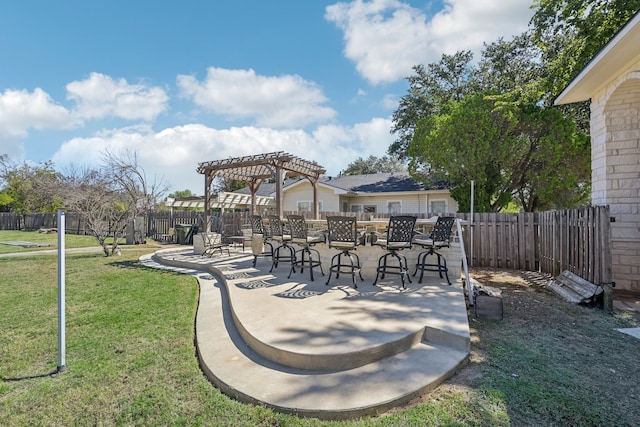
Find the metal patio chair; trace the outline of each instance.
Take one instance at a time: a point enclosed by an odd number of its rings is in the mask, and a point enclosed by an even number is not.
[[[415,233],[414,229],[417,218],[414,216],[391,216],[385,236],[376,240],[372,245],[378,245],[385,249],[387,253],[379,258],[376,273],[376,278],[373,284],[375,287],[379,278],[384,279],[386,274],[398,274],[401,278],[403,288],[405,288],[405,278],[411,283],[406,257],[398,252],[404,249],[411,249],[413,238]],[[390,264],[388,260],[397,261]]]
[[[329,248],[338,249],[340,252],[332,257],[329,272],[329,276],[326,285],[330,282],[332,274],[335,273],[337,279],[341,273],[351,274],[354,288],[357,288],[356,279],[356,273],[359,277],[363,281],[359,256],[354,252],[359,244],[361,239],[358,231],[355,217],[339,216],[328,216],[327,221],[328,228],[327,235],[327,243]]]
[[[271,236],[268,227],[265,227],[263,219],[261,215],[251,215],[250,219],[252,232],[251,239],[252,250],[254,256],[253,267],[255,267],[259,256],[266,257],[270,257],[273,259],[274,248],[271,242]],[[257,245],[258,239],[262,239],[263,246],[259,252],[253,245]]]
[[[450,238],[453,225],[456,219],[455,217],[438,217],[436,224],[427,236],[419,236],[414,239],[414,243],[426,249],[426,251],[421,252],[418,257],[415,270],[413,274],[414,277],[419,269],[421,271],[418,283],[422,283],[423,276],[425,271],[434,271],[439,273],[441,279],[444,273],[448,284],[451,285],[448,275],[448,269],[445,258],[436,250],[445,247],[450,247]],[[437,258],[435,263],[427,263],[427,256],[435,255]]]
[[[270,233],[272,241],[276,242],[280,245],[273,249],[272,262],[272,266],[269,272],[272,272],[274,267],[277,267],[281,261],[291,263],[293,271],[295,271],[295,249],[288,244],[291,242],[291,234],[286,233],[281,220],[279,216],[269,215],[267,217],[269,224]]]
[[[301,249],[295,252],[294,256],[295,260],[291,265],[289,276],[295,271],[295,266],[299,266],[301,272],[304,272],[304,268],[308,266],[310,273],[310,280],[314,282],[313,267],[319,267],[322,274],[324,277],[324,272],[322,268],[319,251],[310,247],[325,240],[322,236],[309,235],[307,225],[305,219],[302,215],[288,215],[287,220],[291,236],[291,243],[301,246]]]

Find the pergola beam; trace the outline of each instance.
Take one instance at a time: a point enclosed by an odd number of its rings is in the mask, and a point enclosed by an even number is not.
[[[273,152],[256,155],[224,159],[199,163],[197,172],[205,175],[205,206],[211,206],[209,201],[211,197],[210,191],[212,182],[215,177],[247,182],[252,193],[252,211],[255,211],[255,198],[258,187],[265,179],[273,179],[276,183],[276,208],[279,215],[283,216],[283,200],[282,181],[288,176],[302,176],[310,180],[314,188],[314,216],[319,219],[319,210],[317,192],[317,183],[319,179],[326,171],[322,166],[299,158],[284,152]]]

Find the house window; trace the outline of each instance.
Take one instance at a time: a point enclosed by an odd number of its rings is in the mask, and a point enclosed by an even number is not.
[[[397,215],[401,213],[402,211],[401,201],[390,201],[388,202],[387,203],[387,208],[388,214],[393,215]]]
[[[313,202],[311,201],[298,201],[297,204],[298,212],[312,212],[313,208]],[[319,206],[319,211],[323,211],[323,205],[321,200],[318,202]]]
[[[362,212],[363,208],[363,206],[358,204],[353,204],[352,203],[350,212]]]
[[[342,204],[342,212],[349,212],[349,205],[347,201],[343,201]]]
[[[430,202],[430,213],[440,214],[448,212],[447,211],[447,209],[446,200],[434,200]]]
[[[364,205],[364,212],[367,213],[376,213],[377,211],[377,206],[375,205]]]

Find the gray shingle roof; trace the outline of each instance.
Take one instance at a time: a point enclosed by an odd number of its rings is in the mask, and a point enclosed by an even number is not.
[[[359,175],[355,175],[332,177],[324,176],[320,178],[319,182],[329,186],[352,192],[373,193],[412,191],[444,190],[449,188],[448,183],[441,181],[435,181],[427,185],[412,178],[408,172],[395,172],[391,173],[382,173]],[[275,183],[262,183],[258,190],[257,195],[265,196],[269,196],[276,192]],[[287,179],[284,185],[285,188],[300,181],[299,179]],[[245,194],[250,194],[248,187],[246,187],[235,191],[236,193]]]
[[[259,187],[256,194],[259,196],[263,196],[268,197],[276,191],[275,183],[269,183],[263,182]],[[243,188],[235,191],[233,193],[246,194],[251,194],[248,186]]]

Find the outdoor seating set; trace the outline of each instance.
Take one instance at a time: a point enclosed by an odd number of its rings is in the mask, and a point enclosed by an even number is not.
[[[263,244],[253,248],[254,254],[253,266],[255,267],[258,257],[270,257],[272,261],[271,271],[282,262],[290,264],[289,278],[299,268],[301,273],[308,267],[311,281],[314,281],[314,268],[319,267],[324,277],[319,251],[312,247],[320,243],[325,243],[329,249],[335,249],[339,252],[332,256],[326,286],[330,283],[332,276],[339,278],[340,274],[348,274],[352,277],[353,287],[357,288],[356,275],[363,281],[360,259],[357,253],[358,246],[368,244],[380,247],[386,251],[378,260],[374,286],[388,274],[395,274],[400,276],[403,288],[407,287],[404,279],[411,283],[407,259],[401,251],[416,245],[424,249],[418,256],[413,275],[420,271],[419,284],[423,281],[424,271],[434,271],[439,273],[440,278],[446,277],[447,283],[451,285],[448,275],[448,269],[445,257],[439,253],[438,249],[450,246],[450,238],[455,217],[439,217],[429,234],[416,232],[415,227],[417,218],[413,216],[391,216],[385,231],[381,234],[373,230],[368,234],[358,229],[356,218],[348,216],[327,216],[327,228],[314,234],[309,232],[308,224],[302,215],[288,215],[284,221],[278,216],[267,216],[267,222],[259,215],[252,215],[251,220],[253,238],[259,238]],[[295,249],[292,245],[297,245],[300,249]]]
[[[225,251],[230,255],[230,247],[235,247],[241,244],[243,252],[247,244],[251,241],[252,235],[258,235],[262,234],[262,228],[255,228],[262,224],[252,224],[252,230],[247,230],[243,229],[237,224],[225,224],[219,219],[210,225],[210,231],[201,233],[203,241],[204,251],[200,255],[210,257],[219,252],[222,256]]]

